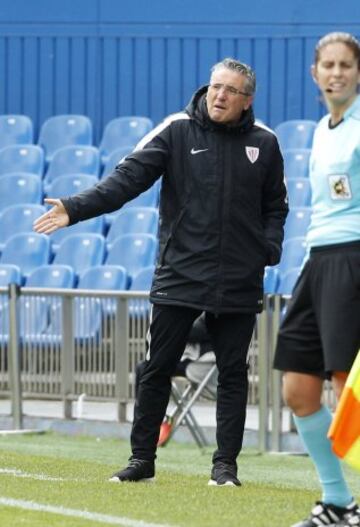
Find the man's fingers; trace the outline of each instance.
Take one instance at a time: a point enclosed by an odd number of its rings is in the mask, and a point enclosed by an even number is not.
[[[62,205],[60,200],[59,199],[49,198],[45,198],[44,201],[46,203],[53,206],[60,206]]]
[[[35,221],[33,225],[35,231],[37,232],[46,234],[58,228],[58,220],[55,213],[52,208],[51,210],[45,213],[36,220]]]

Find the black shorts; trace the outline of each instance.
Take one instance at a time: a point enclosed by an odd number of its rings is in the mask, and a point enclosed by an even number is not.
[[[283,371],[306,373],[328,377],[332,371],[349,371],[360,347],[360,241],[313,248],[310,253],[310,257],[294,287],[293,294],[279,332],[273,367]]]

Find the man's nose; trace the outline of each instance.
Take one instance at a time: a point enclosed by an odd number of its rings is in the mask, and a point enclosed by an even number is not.
[[[227,91],[225,86],[222,86],[219,90],[217,94],[217,98],[224,99],[227,97]]]

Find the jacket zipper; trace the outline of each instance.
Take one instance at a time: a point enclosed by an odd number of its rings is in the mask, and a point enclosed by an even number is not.
[[[223,261],[222,257],[223,251],[223,235],[224,213],[225,182],[224,163],[224,152],[222,148],[221,157],[221,169],[220,173],[221,175],[221,179],[219,193],[220,198],[219,203],[219,217],[220,221],[219,238],[219,263],[218,278],[216,294],[215,305],[215,316],[218,317],[222,300],[222,296],[223,292],[222,290],[223,278]]]

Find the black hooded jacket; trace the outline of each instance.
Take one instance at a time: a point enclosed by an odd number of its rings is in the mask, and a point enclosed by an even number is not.
[[[230,125],[214,123],[208,116],[205,98],[207,86],[197,91],[184,112],[170,116],[143,139],[132,153],[115,168],[113,174],[92,188],[62,201],[69,215],[71,224],[118,208],[148,188],[162,175],[159,232],[159,254],[151,291],[151,299],[154,303],[185,306],[216,313],[233,312],[260,312],[262,308],[264,266],[279,263],[283,235],[283,227],[288,211],[283,171],[283,161],[275,135],[265,127],[255,123],[252,108],[244,111],[238,123]]]

